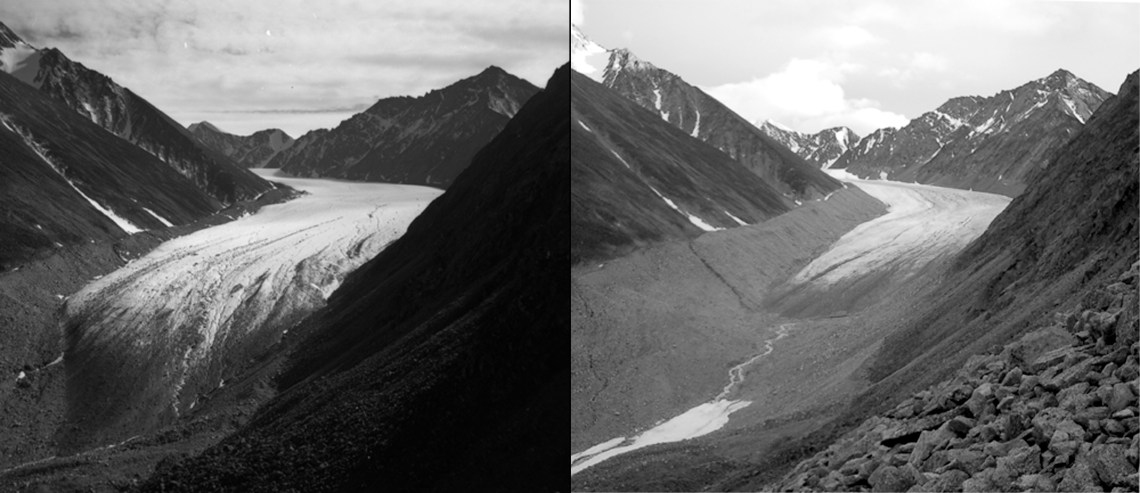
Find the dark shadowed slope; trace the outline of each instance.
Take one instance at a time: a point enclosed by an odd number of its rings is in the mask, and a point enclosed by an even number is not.
[[[568,128],[569,68],[565,65],[474,160],[444,195],[435,200],[388,249],[350,276],[331,298],[329,307],[300,329],[307,335],[279,382],[282,394],[262,409],[251,425],[202,455],[152,477],[144,490],[261,491],[425,491],[565,491],[565,472],[552,466],[568,449],[560,439],[566,424],[568,364],[565,354],[568,325],[565,277],[570,232],[567,224],[570,184],[567,175],[570,138]]]
[[[201,145],[179,124],[141,97],[104,75],[68,58],[56,48],[37,50],[21,40],[0,23],[0,44],[0,50],[13,52],[17,61],[11,68],[0,63],[0,69],[10,73],[114,134],[149,152],[190,180],[197,186],[222,203],[229,204],[239,200],[251,199],[273,188],[271,184],[235,164],[228,158]]]
[[[207,121],[190,124],[187,128],[198,141],[213,150],[221,153],[246,168],[256,168],[265,167],[269,160],[281,151],[289,147],[294,143],[294,139],[280,129],[268,129],[259,131],[247,136],[235,135],[222,131]]]
[[[879,178],[884,172],[888,179],[991,192],[1014,196],[1024,190],[1032,174],[1040,170],[1063,145],[1078,132],[1089,117],[1110,94],[1064,70],[1058,70],[1050,75],[986,98],[973,96],[953,98],[935,110],[924,114],[899,129],[881,129],[864,138],[836,161],[833,167],[844,168],[862,177]]]
[[[321,176],[383,182],[427,185],[445,188],[470,164],[473,155],[495,136],[518,110],[538,89],[531,84],[492,65],[481,73],[419,97],[394,97],[382,99],[366,110],[353,116],[330,131],[321,130],[322,137],[310,137],[311,131],[298,140],[308,142],[280,153],[266,165],[281,168],[289,174],[312,177]]]
[[[993,222],[985,233],[959,255],[945,280],[902,323],[900,332],[886,339],[868,370],[874,384],[844,416],[816,435],[813,446],[826,446],[835,435],[870,415],[881,414],[903,398],[951,375],[969,356],[1009,342],[1025,332],[1048,324],[1054,312],[1078,309],[1104,310],[1111,299],[1098,291],[1130,268],[1140,253],[1140,194],[1140,122],[1138,118],[1138,77],[1135,71],[1123,84],[1118,95],[1106,100],[1078,134],[1060,149],[1044,171]],[[755,489],[760,483],[730,481],[721,488]],[[796,460],[796,453],[812,449],[800,448],[773,460],[778,462]],[[750,474],[779,470],[772,463]]]
[[[40,250],[68,244],[113,238],[138,230],[164,227],[167,223],[182,224],[209,214],[221,206],[185,179],[142,150],[100,128],[59,103],[5,73],[0,73],[0,272],[25,260]]]
[[[723,153],[663,121],[655,115],[576,71],[571,72],[572,155],[571,159],[573,258],[575,263],[588,259],[613,256],[630,247],[664,240],[696,236],[706,231],[756,223],[787,211],[794,205],[765,181]]]

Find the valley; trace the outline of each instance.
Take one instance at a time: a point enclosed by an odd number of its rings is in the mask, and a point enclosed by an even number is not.
[[[831,173],[848,187],[767,222],[703,235],[689,242],[667,244],[601,264],[581,266],[573,272],[572,343],[576,371],[571,387],[576,399],[571,431],[572,481],[575,489],[622,489],[646,460],[710,449],[737,459],[760,455],[780,437],[796,436],[831,417],[868,384],[860,371],[916,296],[938,280],[952,256],[981,233],[1010,200],[999,195],[907,183],[858,179],[838,170]],[[700,483],[674,483],[635,483],[641,488],[683,489]],[[815,237],[781,227],[782,220],[813,231]]]
[[[21,421],[27,432],[43,434],[44,439],[20,434],[22,444],[13,451],[56,450],[52,457],[17,454],[30,462],[6,464],[3,475],[20,475],[39,470],[64,470],[64,475],[84,476],[90,461],[111,461],[123,465],[122,476],[148,467],[173,450],[196,450],[217,439],[217,433],[232,426],[217,416],[241,416],[264,398],[264,362],[279,358],[288,329],[320,307],[348,273],[371,258],[404,233],[408,225],[442,191],[429,187],[281,177],[277,170],[255,169],[256,174],[301,192],[295,199],[257,209],[233,211],[227,222],[172,238],[156,246],[116,246],[113,251],[128,258],[116,271],[87,278],[92,282],[71,294],[55,279],[43,303],[60,305],[58,311],[43,310],[44,326],[59,325],[64,334],[31,338],[44,359],[56,347],[64,365],[46,364],[29,372],[30,389],[10,388],[12,400],[5,403],[5,412]],[[88,261],[59,260],[45,270],[34,266],[7,275],[14,278],[60,271],[69,262],[84,270],[101,255],[79,254]],[[190,435],[174,443],[156,437],[173,429]],[[24,405],[38,407],[45,417],[22,416]],[[130,250],[150,250],[145,256],[131,256]],[[40,391],[39,398],[23,395],[30,390]]]
[[[401,235],[409,224],[440,191],[426,187],[276,177],[277,170],[257,170],[259,175],[303,191],[305,195],[283,204],[266,207],[256,214],[169,241],[142,258],[89,285],[70,297],[63,312],[69,379],[69,422],[80,425],[83,434],[63,438],[64,448],[92,446],[151,431],[193,409],[199,400],[231,379],[251,360],[266,355],[293,324],[322,306],[346,275]]]

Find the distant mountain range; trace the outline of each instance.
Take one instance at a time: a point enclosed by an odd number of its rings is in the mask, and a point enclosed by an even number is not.
[[[253,198],[273,188],[271,184],[239,166],[227,157],[207,148],[194,139],[187,130],[142,98],[100,73],[71,60],[55,48],[39,50],[24,41],[4,25],[0,23],[0,69],[62,103],[105,129],[145,150],[183,175],[222,204]]]
[[[631,247],[659,241],[696,236],[704,232],[756,223],[787,211],[796,205],[761,178],[727,155],[661,119],[658,115],[623,97],[614,91],[575,71],[571,73],[570,111],[572,120],[572,144],[570,177],[572,184],[571,226],[573,243],[570,253],[574,262],[614,256]]]
[[[187,127],[190,132],[199,142],[216,151],[221,153],[246,168],[256,168],[265,167],[271,158],[294,143],[294,139],[280,129],[268,129],[259,131],[247,136],[241,136],[228,133],[221,130],[209,122],[204,121],[192,124]]]
[[[297,139],[296,144],[276,154],[266,165],[296,176],[344,178],[358,180],[427,185],[445,188],[468,166],[476,152],[494,137],[518,110],[539,88],[496,67],[492,66],[476,75],[418,97],[392,97],[379,100],[373,106],[343,122],[334,129],[309,132]]]
[[[576,26],[572,26],[572,44],[571,63],[575,70],[652,112],[668,123],[722,151],[741,163],[780,193],[797,201],[822,197],[840,187],[840,183],[820,171],[819,166],[810,163],[704,92],[676,75],[638,58],[627,49],[607,50],[588,39]]]
[[[967,96],[954,98],[915,119],[900,129],[880,129],[863,138],[833,164],[832,168],[845,168],[852,173],[865,178],[881,178],[1016,195],[1025,189],[1031,175],[1043,168],[1056,151],[1081,129],[1089,117],[1110,94],[1064,70],[1057,70],[1050,75],[988,97]]]
[[[844,153],[858,141],[859,137],[850,129],[846,127],[836,127],[825,129],[813,134],[808,134],[796,131],[771,120],[767,120],[756,125],[764,133],[810,162],[824,169],[829,168]]]

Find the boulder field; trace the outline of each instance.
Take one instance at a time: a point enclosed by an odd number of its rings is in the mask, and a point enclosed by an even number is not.
[[[1139,261],[1113,283],[1100,290],[1097,307],[1056,313],[1052,324],[1027,333],[1019,339],[985,354],[973,356],[953,377],[902,400],[891,411],[870,418],[823,451],[805,460],[767,491],[881,491],[937,492],[1024,491],[1135,491],[1138,479],[1140,412],[1137,407],[1140,384],[1138,307],[1137,288],[1140,269]]]

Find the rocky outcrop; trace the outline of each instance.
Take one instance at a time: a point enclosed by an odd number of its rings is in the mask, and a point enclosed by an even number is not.
[[[1035,330],[993,352],[972,357],[954,377],[904,399],[888,412],[868,419],[821,452],[803,462],[770,489],[781,491],[1134,491],[1138,482],[1140,411],[1136,405],[1140,389],[1140,356],[1137,283],[1140,271],[1140,261],[1100,292],[1108,301],[1106,309],[1056,313],[1053,324]]]
[[[819,167],[825,169],[833,164],[852,146],[859,141],[859,137],[847,127],[835,127],[825,129],[813,134],[799,132],[783,126],[770,120],[755,124],[761,131],[800,156]]]

